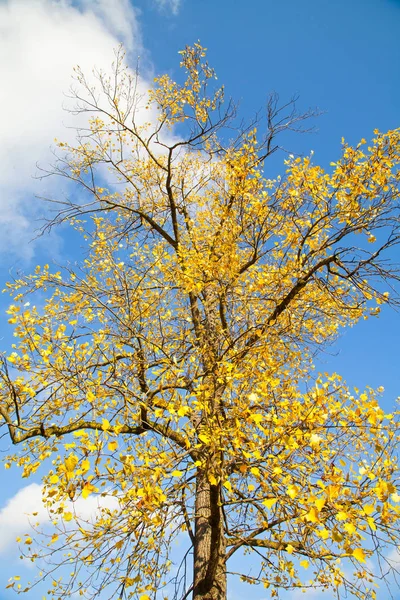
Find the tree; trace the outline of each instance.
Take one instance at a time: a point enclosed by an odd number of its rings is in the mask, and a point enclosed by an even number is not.
[[[223,88],[214,89],[214,72],[204,60],[204,49],[197,43],[181,53],[186,79],[180,85],[165,75],[157,79],[147,98],[138,98],[135,83],[118,52],[111,78],[100,72],[95,89],[77,69],[76,111],[91,113],[88,130],[80,129],[76,146],[59,143],[60,155],[54,171],[81,186],[79,200],[59,202],[57,216],[47,225],[69,224],[83,237],[87,249],[82,263],[40,267],[7,285],[14,300],[8,311],[17,341],[11,354],[3,357],[0,389],[2,426],[16,448],[5,464],[18,463],[27,477],[50,461],[43,479],[43,494],[54,524],[53,535],[26,537],[25,545],[34,557],[74,566],[69,579],[58,579],[49,566],[53,586],[50,596],[65,598],[78,590],[87,599],[102,593],[114,598],[171,598],[170,582],[175,581],[174,598],[221,600],[227,597],[227,575],[232,556],[249,551],[260,569],[235,573],[248,583],[262,583],[273,598],[281,590],[329,588],[361,598],[375,598],[374,580],[395,569],[387,551],[399,544],[398,412],[385,414],[378,402],[382,389],[350,390],[338,374],[319,373],[314,362],[344,327],[378,314],[381,304],[399,304],[395,288],[400,276],[391,251],[399,242],[399,192],[400,130],[377,133],[371,145],[344,146],[341,157],[328,173],[307,158],[287,157],[285,176],[269,180],[264,173],[266,159],[277,149],[276,134],[301,127],[302,117],[291,104],[281,108],[273,97],[267,106],[266,134],[259,134],[263,121],[234,130],[234,107],[223,112]],[[188,582],[182,569],[170,573],[173,539],[186,533],[193,556],[193,580]],[[77,507],[89,494],[100,499],[95,519],[84,519]],[[156,124],[143,122],[140,102],[157,116]]]

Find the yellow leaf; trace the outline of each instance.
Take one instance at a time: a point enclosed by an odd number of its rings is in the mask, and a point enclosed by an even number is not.
[[[174,470],[171,474],[172,477],[181,477],[183,474],[183,472],[179,470]]]
[[[82,497],[85,499],[96,489],[95,486],[91,485],[90,483],[86,483],[82,489]]]
[[[205,444],[209,444],[210,440],[210,438],[205,434],[200,434],[198,437],[200,441],[201,441]]]
[[[349,515],[343,511],[339,511],[336,516],[336,519],[340,521],[348,519]]]
[[[261,414],[253,414],[252,413],[251,418],[258,426],[264,419],[264,416]]]
[[[326,499],[325,498],[320,498],[315,501],[315,505],[320,512],[325,505],[326,501]]]
[[[319,521],[319,513],[317,509],[318,508],[312,507],[311,508],[309,511],[305,516],[306,520],[313,523],[318,523]]]
[[[287,494],[288,494],[290,498],[294,499],[298,494],[298,490],[297,486],[293,485],[289,485],[287,489]]]
[[[59,479],[58,475],[53,475],[49,478],[49,482],[52,484],[57,484],[59,480]]]
[[[150,597],[146,594],[144,594],[140,596],[139,600],[150,600]]]
[[[363,508],[364,513],[369,516],[370,515],[375,512],[375,506],[373,505],[365,505]]]
[[[332,539],[336,542],[340,543],[343,539],[344,536],[338,531],[333,530],[332,533]]]
[[[118,442],[115,440],[111,441],[110,441],[108,445],[108,449],[113,452],[114,451],[118,448]]]
[[[215,476],[211,473],[209,474],[208,475],[208,481],[209,481],[211,485],[217,485],[218,482]]]
[[[319,537],[324,540],[328,539],[330,537],[330,533],[328,529],[324,528],[318,532]]]
[[[309,567],[309,561],[305,559],[305,560],[300,561],[300,566],[301,566],[306,569]]]
[[[223,484],[226,489],[230,492],[232,492],[232,487],[230,482],[229,481],[225,481]]]
[[[286,551],[290,554],[292,554],[294,550],[294,547],[290,544],[289,543],[286,547]]]
[[[344,528],[349,534],[353,534],[356,530],[356,528],[353,523],[345,523]]]
[[[252,474],[256,476],[257,477],[261,476],[260,475],[260,470],[256,467],[252,467],[250,470]]]
[[[72,473],[74,470],[78,462],[78,457],[75,455],[70,455],[65,459],[64,463],[67,471],[68,472]]]
[[[86,395],[86,399],[90,402],[93,402],[96,398],[95,394],[91,391],[88,391]]]
[[[81,437],[86,435],[86,432],[83,430],[78,430],[72,433],[74,434],[71,434],[75,437]]]
[[[111,424],[110,423],[107,419],[103,419],[102,421],[102,425],[101,427],[103,431],[107,431],[111,428]]]
[[[88,459],[84,459],[81,464],[81,469],[84,471],[88,471],[90,468],[90,461]]]
[[[312,434],[310,437],[310,445],[313,446],[318,446],[322,440],[322,438],[317,434]]]
[[[359,548],[353,550],[352,555],[357,561],[362,562],[366,562],[365,557],[365,555],[363,549]]]
[[[31,537],[27,537],[24,541],[25,544],[30,545],[32,544],[32,539]]]
[[[278,498],[267,498],[269,499],[265,499],[262,503],[264,505],[269,509],[277,502]]]
[[[337,485],[328,485],[326,488],[327,497],[328,497],[330,501],[331,501],[335,500],[338,496],[340,492],[340,487]]]

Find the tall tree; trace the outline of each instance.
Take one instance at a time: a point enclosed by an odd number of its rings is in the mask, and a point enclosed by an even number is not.
[[[138,98],[134,81],[118,53],[111,78],[100,72],[96,90],[78,69],[77,112],[91,112],[88,130],[80,130],[76,146],[59,143],[61,155],[54,171],[81,186],[77,201],[60,202],[56,218],[47,226],[68,223],[82,236],[87,248],[80,264],[41,267],[7,285],[14,300],[8,311],[17,340],[10,355],[3,358],[0,388],[2,426],[17,448],[6,459],[21,466],[26,477],[50,461],[43,479],[43,497],[52,517],[54,533],[24,538],[27,552],[58,564],[75,564],[69,578],[60,580],[51,568],[52,597],[66,598],[78,591],[86,598],[189,598],[196,600],[225,600],[228,576],[232,557],[251,552],[253,569],[248,571],[245,558],[233,562],[235,573],[248,583],[262,583],[273,598],[283,589],[329,588],[361,598],[375,598],[374,580],[394,567],[387,552],[400,543],[397,454],[398,413],[386,414],[377,403],[382,389],[350,390],[338,374],[319,374],[314,359],[336,338],[341,329],[378,313],[381,304],[397,304],[398,269],[391,259],[400,240],[399,219],[400,130],[378,133],[369,147],[344,145],[341,157],[328,173],[307,158],[287,158],[285,176],[272,180],[265,176],[265,160],[277,149],[276,134],[299,127],[304,117],[270,99],[266,120],[236,131],[232,104],[223,113],[223,89],[213,87],[214,72],[204,60],[204,49],[197,44],[182,51],[183,84],[159,76],[147,98]],[[173,539],[186,534],[190,545],[180,569],[174,567]],[[98,509],[92,518],[83,519],[81,498],[99,497]],[[145,124],[142,110],[145,103],[158,121]],[[186,580],[186,562],[193,565],[193,577]]]

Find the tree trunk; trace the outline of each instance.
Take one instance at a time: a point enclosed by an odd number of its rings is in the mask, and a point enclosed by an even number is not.
[[[222,509],[220,505],[221,495],[221,488],[220,484],[214,486],[209,483],[206,472],[199,472],[197,476],[195,507],[195,526],[193,596],[193,600],[226,600],[227,588],[225,559],[226,545]]]

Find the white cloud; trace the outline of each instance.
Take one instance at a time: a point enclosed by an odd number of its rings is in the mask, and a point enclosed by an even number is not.
[[[141,45],[138,24],[135,12],[128,0],[83,0],[79,6],[71,0],[8,0],[0,3],[0,71],[3,75],[0,90],[0,253],[10,252],[28,259],[32,256],[33,246],[28,244],[38,226],[34,219],[43,211],[42,203],[36,200],[35,195],[46,195],[55,181],[46,179],[41,182],[32,178],[37,173],[36,164],[47,166],[52,160],[50,149],[55,137],[66,139],[74,136],[73,130],[66,131],[64,125],[70,123],[70,116],[63,111],[64,95],[70,87],[73,66],[78,63],[84,72],[90,72],[94,66],[108,70],[114,56],[113,51],[121,40],[131,52],[138,54]]]
[[[7,552],[15,543],[15,538],[29,532],[30,528],[29,520],[32,523],[38,521],[44,523],[49,521],[48,513],[42,503],[42,494],[40,485],[33,483],[21,489],[6,503],[5,507],[0,510],[0,529],[1,533],[0,540],[0,554]],[[39,515],[29,517],[35,511]]]
[[[17,548],[15,542],[16,538],[25,534],[32,534],[31,525],[38,522],[42,528],[50,523],[50,518],[47,510],[42,501],[42,486],[36,483],[33,483],[19,490],[13,497],[9,499],[5,505],[0,511],[0,555]],[[74,503],[68,502],[65,509],[72,511],[84,521],[90,521],[94,519],[98,510],[99,506],[108,508],[112,510],[117,509],[119,505],[118,500],[112,496],[100,497],[93,495],[84,500],[81,496]]]
[[[119,0],[111,2],[108,0],[81,0],[81,6],[84,12],[91,13],[95,15],[102,22],[109,32],[123,43],[125,48],[129,51],[138,50],[141,45],[140,38],[141,40],[140,30],[134,8],[129,0]]]

